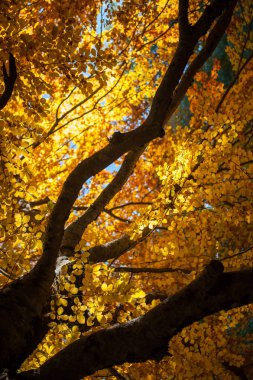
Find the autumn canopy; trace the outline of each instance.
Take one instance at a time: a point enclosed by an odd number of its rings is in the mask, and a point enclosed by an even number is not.
[[[68,380],[91,379],[156,380],[205,379],[252,379],[253,367],[253,202],[253,6],[251,0],[98,0],[2,0],[0,12],[0,61],[3,65],[0,80],[0,379]]]

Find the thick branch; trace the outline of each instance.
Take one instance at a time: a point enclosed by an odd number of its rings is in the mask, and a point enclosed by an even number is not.
[[[183,38],[184,38],[189,31],[188,11],[189,5],[189,1],[187,0],[179,0],[179,19],[178,17],[179,23],[179,29],[180,37]]]
[[[172,112],[174,112],[180,103],[186,93],[192,82],[196,73],[202,66],[207,59],[213,53],[230,22],[236,2],[235,0],[230,7],[226,9],[217,21],[215,25],[210,32],[207,38],[206,42],[204,46],[200,52],[189,66],[182,78],[177,88],[176,88],[171,106]]]
[[[49,201],[50,203],[50,199],[47,195],[45,198],[35,201],[28,202],[30,203],[28,204],[32,207],[43,205],[48,203]]]
[[[69,176],[64,185],[61,193],[50,216],[44,247],[44,252],[42,257],[30,275],[38,277],[38,273],[47,271],[48,278],[47,285],[49,288],[53,280],[55,263],[61,243],[64,230],[64,226],[74,202],[77,197],[82,185],[86,180],[106,167],[126,152],[140,146],[144,145],[155,138],[161,135],[162,127],[165,122],[167,117],[171,115],[170,105],[173,93],[184,71],[198,38],[193,33],[188,37],[187,41],[180,41],[174,57],[157,91],[152,104],[150,113],[146,121],[139,127],[136,130],[114,136],[110,144],[101,150],[79,164]],[[210,27],[215,18],[219,16],[223,9],[228,7],[228,2],[221,1],[218,5],[216,0],[215,0],[203,13],[199,21],[203,18],[206,19],[207,24],[202,25],[200,22],[197,29],[199,34],[202,26],[204,30],[208,31],[207,25]],[[213,3],[217,6],[218,11],[214,10]]]
[[[101,193],[91,206],[87,210],[86,212],[70,225],[67,228],[64,233],[61,249],[61,253],[64,255],[68,254],[72,254],[75,247],[79,242],[84,232],[87,227],[92,221],[96,220],[105,207],[110,201],[121,189],[132,173],[134,169],[135,164],[145,148],[139,148],[134,151],[130,152],[126,157],[120,169],[117,173],[115,177],[111,182]]]
[[[223,269],[222,264],[213,260],[205,269],[196,280],[173,296],[168,298],[143,316],[123,324],[85,336],[71,344],[45,363],[40,369],[38,375],[32,371],[25,374],[20,374],[16,379],[32,379],[46,380],[56,379],[60,380],[77,379],[91,374],[100,369],[127,362],[139,362],[151,359],[159,360],[167,353],[168,341],[183,328],[204,317],[219,311],[229,309],[247,304],[253,301],[253,289],[251,285],[253,278],[253,269],[227,273],[222,273]]]
[[[175,101],[173,97],[173,93],[176,87],[179,83],[182,75],[191,55],[193,54],[194,48],[199,38],[207,33],[215,19],[221,15],[223,11],[231,13],[231,15],[238,0],[214,0],[211,4],[207,6],[197,23],[189,29],[188,33],[184,33],[180,34],[180,38],[178,46],[174,56],[155,95],[147,121],[154,120],[161,126],[163,126],[173,113],[175,109]],[[186,92],[192,81],[197,70],[205,61],[209,55],[207,54],[204,61],[200,62],[196,70],[191,73],[191,79],[188,87],[184,90]],[[216,35],[217,40],[217,44],[225,31],[225,27],[222,33]],[[186,14],[185,10],[181,12],[185,23]],[[181,7],[186,6],[184,1],[182,0]],[[181,97],[177,104],[177,106],[182,98]],[[209,54],[211,54],[213,50],[211,50]]]
[[[95,263],[102,262],[117,258],[124,252],[132,248],[134,243],[135,242],[131,241],[129,236],[124,234],[121,238],[117,239],[106,244],[97,246],[90,249],[89,250],[90,255],[89,260],[90,262]]]
[[[151,231],[148,228],[144,230],[142,235],[140,239],[134,241],[130,239],[130,236],[126,234],[119,238],[103,245],[96,246],[89,249],[90,256],[89,257],[89,262],[94,263],[102,262],[107,261],[112,259],[116,260],[118,258],[123,254],[133,248],[149,235]]]
[[[223,11],[228,11],[232,6],[232,10],[237,2],[237,0],[214,0],[207,6],[206,7],[202,15],[193,27],[193,31],[197,39],[198,39],[207,33],[211,26],[214,21],[221,15]]]

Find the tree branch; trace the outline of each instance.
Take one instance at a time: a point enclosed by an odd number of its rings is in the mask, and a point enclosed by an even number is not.
[[[228,260],[241,255],[246,253],[253,249],[253,245],[252,245],[247,248],[240,251],[239,252],[232,255],[226,257],[220,260],[223,261]]]
[[[132,173],[135,165],[140,156],[143,152],[145,148],[139,148],[134,151],[129,152],[125,158],[124,161],[116,175],[109,185],[105,188],[91,206],[87,210],[86,212],[70,225],[66,229],[62,240],[61,251],[62,255],[67,255],[72,254],[75,247],[79,242],[84,232],[87,227],[92,221],[96,220],[105,207],[110,201],[121,189],[129,177]]]
[[[214,0],[208,5],[206,7],[202,15],[193,27],[193,34],[194,32],[196,38],[198,39],[206,34],[210,28],[213,22],[222,15],[223,12],[227,12],[228,11],[232,8],[233,10],[238,0]]]
[[[153,268],[147,267],[149,268],[127,267],[113,267],[115,272],[121,272],[140,273],[168,273],[181,272],[185,274],[189,274],[193,271],[192,270],[180,268]]]
[[[184,74],[180,83],[176,89],[174,95],[171,105],[172,112],[174,112],[183,98],[191,84],[193,80],[195,75],[210,55],[213,53],[230,22],[236,2],[235,0],[232,5],[224,11],[210,32],[207,38],[206,42],[204,46],[200,52],[189,66]]]
[[[253,51],[244,63],[240,68],[236,74],[235,77],[229,85],[226,90],[223,94],[215,110],[217,114],[219,111],[219,110],[223,103],[230,91],[231,90],[238,79],[241,73],[246,66],[251,60],[253,57]]]
[[[142,205],[152,205],[152,202],[137,201],[135,202],[128,202],[121,205],[116,206],[112,207],[109,209],[107,210],[112,211],[119,209],[129,206]]]
[[[42,365],[37,374],[32,371],[18,375],[16,379],[27,379],[32,378],[36,380],[52,380],[56,378],[60,380],[76,379],[90,375],[98,370],[127,362],[140,362],[152,359],[159,360],[168,353],[168,341],[185,327],[196,321],[221,310],[226,310],[253,302],[253,289],[250,285],[253,279],[253,270],[247,270],[223,273],[223,265],[216,261],[212,261],[195,280],[176,294],[168,298],[143,316],[137,318],[131,321],[102,330],[81,338],[68,346]]]
[[[4,108],[11,97],[14,87],[17,78],[17,74],[16,65],[15,59],[11,52],[10,54],[9,52],[9,73],[8,75],[7,70],[5,64],[2,66],[5,88],[3,93],[0,98],[0,110]]]
[[[30,203],[28,204],[32,207],[33,207],[46,204],[51,201],[50,200],[50,199],[47,195],[45,198],[35,201],[28,202]]]
[[[56,112],[56,119],[54,123],[50,129],[47,134],[47,137],[51,135],[51,134],[55,132],[55,129],[58,125],[61,120],[62,120],[69,114],[82,105],[87,102],[94,96],[102,89],[102,86],[100,85],[91,93],[86,97],[66,111],[60,116],[58,116],[59,109],[62,103],[68,99],[71,95],[73,92],[75,88],[71,91],[67,97],[62,100],[59,105]]]
[[[178,19],[179,23],[179,28],[180,38],[184,38],[189,32],[190,27],[188,19],[189,0],[179,0],[179,15]]]
[[[131,223],[131,220],[118,216],[115,214],[109,209],[105,208],[104,211],[106,213],[112,217],[122,222],[127,223]]]
[[[107,261],[113,259],[114,261],[120,257],[123,254],[133,248],[147,237],[153,232],[153,231],[146,227],[143,231],[142,236],[138,239],[134,241],[130,239],[130,236],[126,234],[121,237],[103,245],[96,246],[87,250],[90,254],[88,261],[91,263],[95,263]]]
[[[5,270],[4,269],[0,267],[0,274],[4,275],[6,277],[11,280],[14,280],[15,278]]]
[[[115,377],[120,380],[127,380],[127,378],[119,373],[116,369],[112,367],[112,368],[109,369],[109,372]]]
[[[138,243],[131,241],[129,235],[124,235],[118,239],[112,241],[103,245],[96,246],[92,248],[90,248],[88,252],[90,253],[89,260],[89,262],[94,263],[103,262],[108,261],[108,260],[117,258],[123,254],[123,253],[132,248]]]
[[[234,8],[238,0],[214,0],[211,4],[206,7],[202,15],[195,25],[190,28],[191,32],[181,35],[180,36],[179,43],[174,56],[154,97],[149,116],[148,115],[147,122],[154,120],[155,126],[163,127],[166,122],[174,112],[180,101],[190,85],[197,71],[203,64],[216,47],[231,19]],[[182,90],[180,97],[177,90],[176,94],[173,94],[177,86],[181,88],[182,75],[189,60],[194,51],[194,48],[199,38],[207,33],[215,19],[218,18],[219,29],[215,33],[215,40],[214,35],[208,45],[209,49],[206,48],[206,52],[201,54],[194,66],[188,73],[188,86],[185,82],[184,94]],[[220,19],[224,20],[224,26],[222,29]],[[226,16],[222,16],[223,11]],[[216,44],[214,48],[212,44]]]
[[[58,127],[57,129],[57,127],[62,120],[68,115],[76,109],[85,103],[98,93],[103,87],[101,85],[89,95],[78,103],[76,104],[70,109],[64,113],[59,117],[58,116],[59,109],[62,103],[68,99],[71,95],[73,92],[75,88],[62,100],[59,105],[56,112],[56,119],[54,123],[50,129],[47,133],[45,138],[47,138],[54,133],[57,132],[62,129],[70,123],[74,121],[79,119],[95,110],[99,102],[106,96],[111,93],[121,80],[126,69],[126,65],[124,61],[121,67],[123,66],[123,69],[117,80],[110,89],[97,99],[92,107],[88,110],[82,113],[81,115],[74,117]],[[31,146],[34,148],[38,147],[41,143],[42,142],[36,142]]]
[[[160,135],[166,118],[171,115],[172,111],[170,107],[173,92],[183,73],[197,41],[197,37],[192,33],[186,42],[180,40],[177,50],[158,89],[153,101],[149,115],[144,123],[139,127],[132,131],[113,136],[111,143],[92,156],[86,159],[79,164],[68,177],[64,185],[61,193],[55,205],[50,217],[44,247],[44,252],[41,259],[30,274],[37,277],[39,270],[48,271],[48,265],[54,269],[63,234],[63,228],[75,200],[83,183],[89,178],[97,173],[109,165],[126,152],[140,146],[142,146]],[[218,17],[224,8],[228,9],[228,1],[216,0],[209,7],[208,5],[199,20],[205,19],[206,23],[199,23],[196,29],[198,34],[203,35],[208,29],[217,16]],[[229,8],[231,12],[235,4],[235,0],[233,0]],[[48,286],[53,280],[53,272],[51,277],[49,274]]]

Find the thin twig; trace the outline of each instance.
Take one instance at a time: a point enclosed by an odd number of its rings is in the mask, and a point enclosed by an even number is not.
[[[218,113],[220,108],[228,94],[238,79],[242,71],[250,61],[253,57],[253,51],[248,58],[241,67],[238,71],[235,77],[226,90],[222,96],[215,110],[216,112],[217,113]]]
[[[241,255],[246,253],[253,249],[253,245],[252,245],[246,249],[239,252],[233,255],[229,256],[228,256],[222,259],[219,260],[222,261],[228,260]]]
[[[135,267],[117,267],[111,266],[111,268],[113,268],[115,272],[121,272],[140,273],[168,273],[181,272],[187,274],[189,274],[193,271],[189,269],[177,268],[167,268],[169,267],[163,268],[151,268],[145,267],[141,268]]]
[[[6,277],[11,280],[13,280],[16,278],[7,272],[7,271],[0,267],[0,274],[4,275]]]

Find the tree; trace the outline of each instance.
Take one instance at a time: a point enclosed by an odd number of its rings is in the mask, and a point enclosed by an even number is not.
[[[252,367],[252,237],[252,135],[252,6],[249,0],[178,1],[70,1],[52,2],[48,0],[18,2],[4,0],[1,13],[1,58],[3,62],[3,86],[0,101],[1,115],[1,234],[0,279],[2,287],[0,301],[0,378],[19,379],[72,379],[106,377],[124,379],[187,378],[249,378]],[[233,79],[226,86],[222,81],[228,77],[222,65],[232,66]]]

